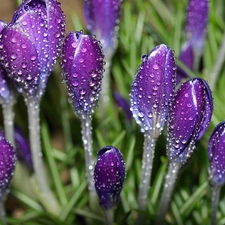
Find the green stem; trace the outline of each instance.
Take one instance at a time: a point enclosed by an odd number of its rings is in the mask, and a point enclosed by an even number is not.
[[[169,203],[171,199],[172,194],[177,177],[177,176],[182,164],[178,161],[170,161],[169,163],[169,167],[167,173],[164,184],[164,188],[162,193],[159,208],[158,219],[156,224],[160,225],[164,224],[164,221],[166,213],[168,209]]]
[[[58,203],[52,193],[48,185],[47,178],[44,169],[44,164],[42,160],[42,155],[40,138],[40,134],[39,113],[39,101],[36,101],[32,99],[27,100],[28,116],[29,123],[30,141],[32,155],[32,159],[34,168],[35,179],[37,180],[38,188],[40,192],[41,200],[44,206],[52,213],[56,215],[58,215],[60,211],[60,209]]]
[[[144,136],[145,140],[144,141],[144,148],[142,162],[142,172],[141,181],[139,189],[138,203],[139,207],[140,210],[143,211],[146,209],[148,197],[148,193],[150,185],[152,169],[153,160],[154,156],[155,144],[156,140],[153,136],[148,133],[145,133]],[[141,224],[143,220],[143,216],[140,214],[139,213],[138,224]]]
[[[211,203],[211,225],[216,225],[217,223],[217,211],[219,198],[221,187],[219,186],[212,186]]]
[[[14,98],[12,98],[9,103],[4,104],[2,105],[3,111],[4,126],[5,136],[7,140],[11,143],[13,147],[15,147],[14,130],[14,116],[15,116],[13,107],[15,102]]]
[[[113,208],[106,210],[104,210],[104,219],[105,223],[103,224],[108,225],[113,225],[113,211],[114,213]]]
[[[6,197],[4,193],[3,192],[3,196],[0,202],[0,221],[1,223],[0,224],[5,225],[7,224],[6,221],[5,206],[4,205],[5,201],[5,197]]]
[[[88,188],[90,196],[90,201],[94,196],[94,198],[96,197],[96,193],[94,185],[94,179],[93,175],[94,167],[93,153],[92,146],[92,130],[91,119],[92,121],[91,115],[86,115],[81,118],[82,126],[82,138],[85,154],[86,173],[88,184]]]

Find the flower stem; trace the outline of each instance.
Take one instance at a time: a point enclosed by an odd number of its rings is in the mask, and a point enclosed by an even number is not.
[[[145,140],[144,141],[144,148],[142,162],[142,170],[141,183],[139,189],[138,203],[139,207],[140,210],[143,211],[145,210],[147,205],[148,193],[150,185],[151,176],[153,160],[154,156],[155,145],[156,139],[151,135],[148,134],[150,133],[145,133],[144,136]],[[138,222],[140,224],[142,223],[140,223],[143,219],[141,215],[139,215]]]
[[[5,200],[7,193],[3,193],[2,199],[0,201],[0,224],[5,225],[7,224],[6,221],[5,206]]]
[[[169,204],[174,187],[177,177],[179,170],[180,169],[182,164],[178,161],[174,162],[175,161],[170,161],[169,166],[165,180],[164,184],[164,188],[162,193],[159,208],[158,219],[156,224],[160,225],[164,224],[164,221],[166,213],[168,209]]]
[[[212,92],[215,88],[216,82],[217,82],[220,71],[224,63],[225,53],[225,34],[224,32],[222,42],[220,48],[218,49],[220,49],[215,62],[214,67],[211,73],[210,72],[209,80],[209,84],[211,88]]]
[[[82,126],[82,138],[85,154],[86,173],[88,184],[88,188],[90,196],[90,200],[94,197],[96,196],[96,190],[95,192],[93,173],[94,175],[94,164],[92,146],[92,130],[91,119],[92,121],[91,115],[86,115],[81,118]]]
[[[102,84],[102,89],[100,97],[101,107],[101,111],[102,111],[104,115],[104,113],[106,110],[109,104],[109,99],[110,81],[111,62],[111,54],[109,58],[109,56],[107,57],[106,55],[105,61],[106,63],[104,68],[105,70],[103,75]]]
[[[52,213],[56,215],[58,215],[58,214],[60,210],[59,205],[52,193],[48,185],[47,178],[44,169],[44,164],[42,160],[42,155],[40,138],[40,134],[39,113],[39,101],[36,101],[30,98],[27,102],[28,114],[29,126],[30,138],[30,142],[32,155],[32,159],[34,168],[35,178],[37,180],[38,188],[40,192],[41,200],[44,206]]]
[[[113,208],[106,210],[104,210],[104,215],[105,223],[103,224],[108,225],[113,225],[113,211],[114,213]]]
[[[217,223],[217,211],[218,203],[221,187],[219,186],[212,186],[212,187],[211,191],[212,189],[211,202],[211,225],[216,225]]]
[[[9,103],[4,104],[2,105],[3,111],[4,126],[5,136],[7,140],[11,143],[13,147],[15,147],[14,130],[14,109],[13,111],[14,103],[15,103],[14,98],[12,98]]]

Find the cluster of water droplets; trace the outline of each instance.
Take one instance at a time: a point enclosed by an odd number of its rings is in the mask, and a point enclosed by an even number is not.
[[[95,107],[97,103],[101,89],[102,80],[103,76],[102,75],[104,71],[103,68],[104,63],[103,60],[104,56],[100,45],[98,41],[93,37],[82,32],[77,32],[75,33],[71,32],[67,37],[64,42],[61,65],[62,70],[62,74],[61,74],[67,85],[68,92],[69,98],[71,103],[73,103],[76,111],[79,115],[86,114],[92,114]]]
[[[170,104],[173,94],[175,87],[175,62],[174,57],[172,52],[169,48],[164,45],[161,45],[152,50],[149,55],[142,55],[142,63],[137,73],[133,83],[130,96],[131,100],[131,110],[136,121],[141,127],[141,132],[151,131],[153,130],[157,137],[161,133],[169,110]]]
[[[172,103],[171,111],[169,115],[168,123],[167,142],[167,152],[170,159],[172,160],[178,156],[181,162],[185,163],[192,153],[195,148],[196,143],[202,136],[205,132],[209,124],[211,118],[212,112],[212,107],[207,104],[212,105],[212,102],[208,103],[210,98],[207,94],[211,94],[208,90],[207,84],[200,79],[192,79],[183,84],[178,90],[176,94]],[[208,116],[205,115],[208,114]]]
[[[2,196],[5,195],[6,192],[8,192],[9,186],[11,182],[12,177],[14,173],[16,162],[16,153],[12,146],[4,137],[2,132],[0,132],[0,147],[1,151],[0,158],[0,199],[2,199]]]
[[[106,210],[112,207],[118,203],[119,197],[123,184],[125,177],[125,164],[122,155],[119,150],[112,146],[107,146],[105,147],[99,151],[94,173],[95,187],[100,200],[100,203]]]

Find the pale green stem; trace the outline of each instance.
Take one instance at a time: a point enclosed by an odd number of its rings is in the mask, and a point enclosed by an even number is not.
[[[113,225],[113,217],[114,211],[112,207],[111,209],[105,210],[104,211],[104,219],[105,223],[103,224],[108,225]]]
[[[102,84],[102,88],[100,96],[100,100],[101,106],[100,104],[102,114],[104,115],[104,113],[106,110],[109,104],[110,96],[109,98],[110,90],[110,80],[111,62],[111,55],[105,58],[105,63],[106,63],[104,67],[105,70],[103,74]]]
[[[37,180],[38,188],[40,192],[41,200],[43,204],[47,209],[47,210],[56,215],[58,215],[60,211],[59,205],[52,193],[50,189],[48,184],[47,177],[44,170],[44,164],[42,159],[42,155],[40,137],[39,111],[39,101],[36,101],[32,99],[30,99],[26,102],[27,104],[28,111],[29,129],[30,142],[31,148],[33,165],[34,169],[35,179]]]
[[[96,193],[94,185],[94,162],[93,157],[92,142],[92,128],[91,119],[92,121],[91,115],[86,115],[81,118],[82,126],[82,138],[85,154],[86,173],[88,184],[88,188],[90,196],[90,201],[92,201],[92,199],[96,197]]]
[[[215,89],[215,86],[219,76],[219,74],[223,65],[224,65],[225,53],[225,33],[224,33],[221,45],[219,49],[219,52],[215,61],[213,70],[212,71],[209,76],[209,84],[212,91]]]
[[[211,225],[216,225],[217,223],[217,211],[219,198],[221,187],[222,186],[212,186],[211,199]]]
[[[167,173],[164,184],[164,188],[162,193],[159,208],[158,219],[156,224],[159,225],[165,224],[164,223],[165,216],[171,199],[171,198],[175,183],[180,169],[182,164],[178,161],[177,162],[171,161],[170,160]]]
[[[148,193],[150,186],[151,177],[153,160],[154,156],[155,145],[156,139],[150,134],[146,132],[144,135],[145,140],[144,141],[144,145],[142,163],[142,172],[141,181],[139,189],[139,193],[138,200],[139,210],[144,211],[146,210],[146,208],[148,200]],[[143,220],[143,218],[142,214],[139,214],[138,220],[138,224],[141,224]]]
[[[14,116],[15,116],[13,107],[15,102],[13,96],[9,103],[6,103],[2,105],[3,112],[4,128],[5,136],[7,140],[11,143],[13,147],[15,147],[14,130]]]

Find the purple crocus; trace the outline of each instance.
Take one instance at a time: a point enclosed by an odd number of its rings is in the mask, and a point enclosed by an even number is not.
[[[13,96],[13,92],[12,90],[13,88],[11,83],[9,79],[5,70],[1,64],[0,65],[0,103],[1,105],[6,104],[8,104],[11,100]],[[7,23],[3,21],[0,20],[0,33],[1,33],[3,29],[7,26]],[[1,49],[1,45],[0,47]]]
[[[4,201],[9,189],[14,172],[16,163],[16,154],[14,149],[10,143],[5,138],[2,131],[0,133],[0,200],[1,202]]]
[[[100,40],[103,47],[104,54],[108,55],[112,55],[113,52],[117,45],[117,37],[119,20],[120,14],[121,4],[122,0],[85,0],[84,3],[84,9],[87,25],[88,30],[93,34],[96,35],[97,39]]]
[[[208,14],[209,4],[208,0],[189,0],[189,2],[187,8],[186,18],[185,35],[185,42],[182,48],[179,58],[180,61],[192,71],[198,69],[199,59],[200,55],[201,56],[204,43],[206,34],[206,29],[208,22]],[[182,68],[178,67],[177,78],[177,83],[180,83],[181,79],[189,77],[189,76]]]
[[[108,210],[117,205],[119,200],[120,193],[122,189],[123,184],[125,177],[125,165],[121,152],[116,148],[112,146],[106,146],[99,151],[98,154],[97,162],[95,166],[94,175],[95,187],[99,198],[100,204],[105,210]]]
[[[171,108],[169,116],[168,124],[167,141],[168,139],[167,153],[171,161],[172,160],[177,160],[184,164],[189,157],[190,157],[195,147],[196,142],[201,138],[207,129],[211,119],[213,108],[213,102],[211,92],[209,87],[207,83],[204,79],[200,78],[193,78],[183,84],[178,90],[175,95]]]
[[[225,121],[223,121],[216,126],[211,135],[208,146],[208,155],[210,164],[209,169],[209,177],[211,184],[215,186],[219,186],[224,185],[225,181]]]
[[[176,72],[175,61],[173,51],[163,43],[152,50],[148,55],[144,55],[142,58],[143,61],[137,73],[133,82],[130,96],[131,104],[131,110],[136,121],[141,127],[141,132],[153,132],[157,136],[160,134],[164,126],[169,110],[170,105],[175,88],[175,80]]]
[[[169,164],[168,169],[165,180],[164,187],[161,197],[159,209],[158,219],[156,224],[163,224],[164,219],[168,208],[172,193],[180,169],[187,161],[191,156],[196,146],[196,142],[201,138],[207,129],[211,119],[213,108],[213,104],[211,92],[209,87],[206,81],[201,78],[194,78],[182,84],[180,88],[177,91],[172,102],[168,121],[167,142],[167,154],[169,158]]]
[[[2,30],[2,34],[0,40],[0,52],[2,64],[4,67],[8,75],[14,82],[19,92],[22,92],[26,98],[34,97],[40,99],[46,86],[47,79],[59,54],[62,40],[65,32],[65,19],[59,3],[55,0],[25,0],[16,11],[11,22]]]
[[[98,42],[93,36],[85,34],[82,32],[70,32],[65,38],[62,50],[62,56],[61,67],[63,71],[62,73],[63,79],[65,79],[67,86],[69,97],[73,103],[76,112],[79,116],[86,115],[91,115],[94,109],[97,105],[98,100],[101,89],[103,69],[104,61],[103,63],[104,56],[101,47]]]

